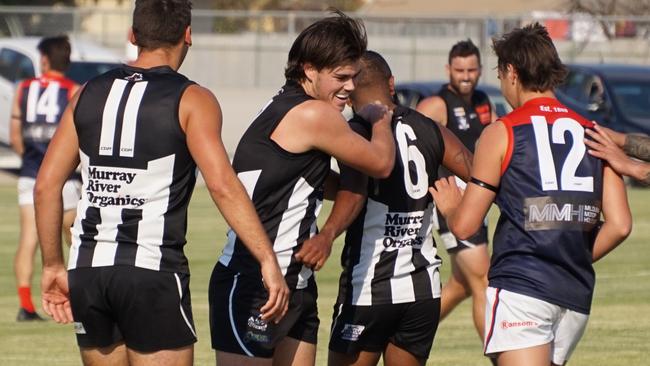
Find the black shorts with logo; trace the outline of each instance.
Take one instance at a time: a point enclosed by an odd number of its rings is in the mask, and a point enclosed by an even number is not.
[[[70,299],[78,345],[84,348],[106,347],[123,341],[127,347],[142,352],[151,352],[178,348],[190,345],[196,342],[196,338],[192,316],[188,274],[157,271],[130,266],[108,266],[104,267],[84,268],[73,269],[68,272]]]
[[[440,298],[423,300],[408,303],[365,306],[358,306],[346,304],[335,304],[329,346],[330,351],[346,354],[354,354],[362,351],[371,352],[383,352],[389,342],[402,349],[406,350],[420,360],[426,360],[429,356],[440,318]]]
[[[268,294],[260,277],[255,277],[235,272],[221,264],[217,263],[211,276],[209,289],[210,319],[212,346],[215,350],[245,355],[252,357],[271,358],[277,345],[285,336],[316,345],[319,322],[316,303],[317,295],[316,283],[312,277],[309,281],[308,287],[300,290],[292,290],[287,313],[278,324],[264,322],[260,317],[260,309],[268,299]]]

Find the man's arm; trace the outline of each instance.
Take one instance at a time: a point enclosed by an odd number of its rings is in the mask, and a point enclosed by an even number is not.
[[[285,149],[295,153],[299,153],[314,149],[322,151],[334,157],[340,162],[371,176],[381,178],[388,176],[393,168],[395,156],[395,146],[391,126],[392,113],[383,105],[368,105],[358,112],[366,120],[373,123],[372,128],[372,139],[368,141],[353,131],[343,117],[340,112],[327,103],[317,100],[309,100],[295,107],[287,114],[272,134],[272,139]]]
[[[612,134],[613,131],[595,124],[595,131],[588,129],[584,130],[591,139],[585,139],[585,143],[589,148],[588,152],[592,155],[607,161],[611,168],[620,174],[630,176],[646,184],[650,184],[650,164],[630,159],[619,146],[620,140],[626,140],[625,145],[630,137],[640,137],[642,136],[630,135],[625,139],[625,135],[618,133]]]
[[[263,319],[279,321],[287,311],[289,291],[281,271],[270,241],[243,186],[231,166],[221,138],[222,114],[217,100],[210,91],[197,85],[191,85],[185,92],[181,100],[179,113],[182,127],[185,132],[189,150],[201,172],[213,200],[229,225],[260,264],[264,283],[269,293],[269,300],[261,309]]]
[[[447,122],[447,110],[446,105],[444,101],[441,97],[437,96],[431,96],[420,101],[416,107],[416,110],[434,121],[435,121],[444,126],[446,126]]]
[[[21,114],[19,97],[20,91],[20,83],[14,93],[14,97],[12,103],[10,118],[10,143],[13,150],[20,156],[22,156],[24,151],[23,139],[22,138]]]
[[[496,195],[492,190],[472,183],[468,184],[463,195],[455,182],[454,176],[436,181],[435,186],[429,189],[439,210],[447,220],[450,230],[460,240],[466,239],[478,231]],[[472,176],[480,181],[496,187],[500,185],[501,171],[501,166],[507,145],[507,133],[504,124],[498,121],[486,127],[483,131],[474,155]]]
[[[317,271],[321,269],[331,252],[333,241],[346,230],[348,226],[352,223],[362,209],[366,199],[367,177],[363,174],[340,163],[340,185],[332,209],[328,218],[318,234],[305,241],[300,249],[295,255],[296,259]]]
[[[444,142],[445,150],[443,158],[443,166],[449,170],[455,175],[459,177],[466,182],[469,181],[471,175],[472,161],[473,157],[472,154],[453,133],[443,126],[439,125],[439,127]]]
[[[617,246],[630,234],[632,227],[632,218],[627,199],[625,185],[623,180],[610,166],[605,166],[603,174],[603,190],[602,211],[604,218],[604,222],[599,231],[596,237],[593,249],[592,257],[594,262],[603,257]]]
[[[42,302],[44,311],[59,323],[68,323],[73,320],[70,306],[67,276],[61,244],[61,233],[63,209],[62,198],[62,189],[67,179],[79,163],[79,148],[78,139],[73,120],[73,111],[80,94],[76,94],[68,105],[63,114],[59,125],[49,145],[37,177],[34,192],[36,222],[41,250],[43,270],[41,280]]]
[[[631,156],[644,161],[650,161],[650,137],[641,135],[627,134],[625,140],[623,148],[626,153]]]

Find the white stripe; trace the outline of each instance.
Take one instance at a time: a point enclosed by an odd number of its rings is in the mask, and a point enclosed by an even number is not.
[[[262,170],[256,170],[241,172],[237,175],[243,186],[244,186],[249,197],[252,198],[254,190]],[[222,251],[222,254],[219,259],[219,262],[228,267],[234,253],[234,248],[237,237],[236,233],[230,228],[227,233],[227,241]]]
[[[393,276],[390,280],[391,292],[391,299],[393,303],[411,302],[416,300],[415,299],[413,280],[411,274],[415,268],[412,261],[413,257],[413,250],[411,245],[398,249],[397,259],[396,257],[393,270]]]
[[[109,156],[113,154],[113,146],[118,108],[124,92],[124,90],[128,82],[124,80],[118,79],[114,81],[106,101],[103,112],[99,151],[99,155],[107,155]]]
[[[148,197],[147,201],[142,207],[142,220],[138,225],[137,241],[138,245],[135,263],[137,267],[159,270],[162,254],[160,247],[163,241],[165,220],[164,214],[168,211],[170,189],[173,178],[175,156],[171,155],[166,157],[155,160],[149,162],[145,174],[139,173],[130,185],[130,191],[124,193],[129,193],[135,197]]]
[[[371,283],[374,276],[375,267],[379,260],[380,256],[384,249],[382,241],[384,237],[386,214],[388,211],[388,206],[368,198],[366,215],[364,219],[364,225],[365,227],[362,239],[359,263],[354,266],[352,272],[352,305],[372,305],[372,290]]]
[[[191,324],[188,319],[182,306],[182,302],[183,294],[180,279],[177,273],[174,273],[174,274],[176,281],[179,294],[179,298],[180,302],[179,306],[181,314],[185,322],[190,330],[194,336],[196,338],[196,334]]]
[[[143,82],[135,83],[129,94],[125,108],[123,119],[119,155],[126,157],[134,157],[134,146],[138,114],[139,108],[148,82]]]
[[[278,261],[283,274],[286,274],[293,255],[293,250],[297,244],[301,222],[305,217],[309,204],[309,196],[314,190],[302,176],[296,183],[290,196],[286,211],[284,212],[273,244],[273,248],[278,258]],[[303,274],[302,280],[307,280],[311,275],[313,271],[309,270]]]
[[[343,304],[340,304],[338,308],[337,312],[331,327],[330,332],[332,332],[335,328],[338,322],[338,320],[342,313],[342,310]]]
[[[233,313],[233,298],[237,282],[239,275],[239,273],[234,276],[233,285],[229,297],[229,317],[233,333],[237,341],[244,352],[250,357],[254,357],[253,353],[248,350],[243,343],[236,329]]]

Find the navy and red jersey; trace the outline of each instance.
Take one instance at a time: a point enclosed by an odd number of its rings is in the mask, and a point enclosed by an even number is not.
[[[603,166],[601,160],[587,154],[584,142],[584,130],[594,125],[552,98],[537,98],[529,101],[501,119],[508,131],[508,148],[503,162],[501,180],[496,202],[501,212],[494,238],[494,246],[488,278],[491,287],[500,288],[533,297],[582,313],[589,313],[593,293],[595,277],[592,265],[592,251],[600,220],[603,183]]]
[[[60,118],[74,92],[75,82],[62,76],[48,73],[37,78],[33,78],[22,81],[17,90],[21,116],[21,130],[24,148],[20,176],[35,178],[39,169],[50,141],[59,123]]]

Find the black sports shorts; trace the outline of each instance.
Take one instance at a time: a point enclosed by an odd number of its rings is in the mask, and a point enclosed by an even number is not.
[[[278,343],[285,337],[288,337],[316,345],[319,322],[316,303],[317,295],[316,284],[312,276],[306,289],[292,290],[287,313],[278,324],[264,322],[260,317],[260,309],[268,299],[268,293],[259,277],[237,273],[217,262],[212,274],[209,287],[210,323],[212,346],[215,350],[245,355],[252,357],[271,358]]]
[[[72,269],[68,273],[71,305],[78,345],[85,348],[106,347],[123,341],[128,348],[141,352],[152,352],[183,347],[196,343],[196,338],[192,316],[189,285],[189,274],[157,271],[130,266],[109,266],[105,267],[83,268]]]
[[[402,349],[406,350],[420,360],[426,360],[429,356],[440,318],[440,298],[398,304],[388,304],[365,306],[358,306],[346,304],[335,304],[329,346],[330,351],[346,354],[354,354],[362,351],[379,353],[383,352],[389,342]]]

